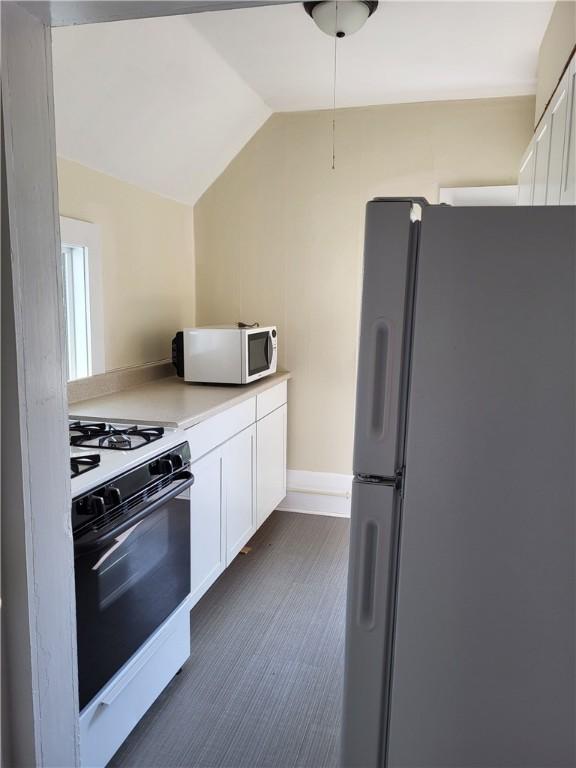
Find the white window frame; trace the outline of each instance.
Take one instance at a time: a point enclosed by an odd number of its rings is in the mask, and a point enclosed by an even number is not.
[[[87,253],[87,275],[89,303],[90,371],[90,375],[105,373],[104,328],[103,293],[101,251],[101,232],[98,224],[61,216],[60,225],[61,251],[66,246],[85,249]]]
[[[454,206],[517,206],[518,189],[518,185],[499,185],[497,186],[453,187],[441,187],[439,190],[439,203],[445,203]]]

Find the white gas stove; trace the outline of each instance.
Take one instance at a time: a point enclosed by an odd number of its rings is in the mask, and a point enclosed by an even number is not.
[[[76,599],[79,694],[81,713],[83,765],[105,765],[134,724],[132,712],[146,702],[145,710],[188,657],[190,644],[188,620],[173,618],[187,611],[191,574],[190,545],[190,499],[186,496],[195,479],[190,468],[190,448],[184,432],[180,429],[93,421],[71,421],[69,425],[72,480],[71,524],[73,538]],[[99,709],[102,700],[109,704],[107,691],[116,689],[139,654],[147,654],[158,633],[174,633],[178,627],[177,649],[169,659],[159,660],[154,668],[154,680],[146,680],[147,671],[139,674],[138,694],[114,694],[115,707],[107,707],[109,722]],[[162,676],[162,686],[157,688],[157,675]],[[93,730],[94,721],[100,722],[100,730]]]

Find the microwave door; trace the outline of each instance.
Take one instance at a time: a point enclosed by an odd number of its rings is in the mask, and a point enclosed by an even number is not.
[[[249,381],[268,371],[271,366],[270,339],[270,335],[269,331],[248,332],[246,341],[247,353],[246,377],[248,382]]]

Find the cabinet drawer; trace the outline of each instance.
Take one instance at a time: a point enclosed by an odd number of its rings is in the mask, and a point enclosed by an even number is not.
[[[145,713],[190,655],[189,605],[187,601],[175,612],[157,632],[80,714],[80,739],[81,765],[85,768],[99,768],[106,765]]]
[[[256,414],[256,398],[253,397],[186,430],[186,436],[189,442],[191,451],[191,461],[193,462],[213,449],[254,423]]]
[[[287,402],[287,382],[285,381],[257,395],[256,400],[256,418],[259,420],[279,407]]]

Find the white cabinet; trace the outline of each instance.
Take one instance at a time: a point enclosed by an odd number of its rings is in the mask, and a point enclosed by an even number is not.
[[[550,143],[550,129],[548,116],[546,113],[535,135],[534,150],[534,181],[532,201],[532,205],[545,205],[546,201],[548,178]]]
[[[576,205],[576,56],[572,61],[567,72],[567,87],[568,95],[566,129],[566,136],[564,156],[564,166],[562,178],[562,184],[560,200],[561,204]]]
[[[256,426],[252,425],[229,440],[223,447],[223,474],[225,493],[226,523],[226,565],[230,563],[251,537],[256,529],[255,516],[255,467],[256,445]]]
[[[564,166],[564,155],[566,147],[566,130],[569,96],[568,90],[569,80],[567,72],[560,83],[549,108],[550,149],[549,154],[548,180],[546,200],[547,205],[559,205],[560,201]]]
[[[283,382],[259,394],[256,399],[256,420],[259,420],[287,402],[287,383]]]
[[[570,63],[541,119],[534,136],[522,158],[518,179],[518,205],[541,205],[576,204],[576,56]]]
[[[198,601],[225,568],[225,516],[223,474],[223,451],[217,448],[192,464],[191,468],[195,481],[190,490],[191,540],[191,602],[193,606]]]
[[[252,397],[213,416],[188,429],[187,436],[191,451],[192,463],[213,449],[224,444],[229,439],[254,423],[256,419],[256,397]]]
[[[190,490],[191,538],[191,604],[195,605],[255,532],[255,425],[253,424],[191,464],[191,468],[195,481]]]
[[[284,404],[258,421],[256,426],[257,434],[257,519],[257,528],[261,525],[278,505],[286,495],[287,404]]]
[[[520,168],[518,180],[518,205],[532,205],[534,182],[534,163],[535,159],[534,144],[534,140],[532,140],[523,157]]]
[[[195,604],[237,555],[286,494],[287,384],[282,382],[188,429],[187,435],[192,457],[191,469],[196,481],[189,490],[191,522],[191,604]]]

